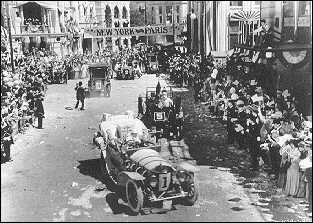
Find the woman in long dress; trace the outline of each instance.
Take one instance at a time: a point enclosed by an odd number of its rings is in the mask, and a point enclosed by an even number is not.
[[[295,196],[297,195],[299,189],[300,183],[300,166],[299,168],[300,157],[301,153],[300,152],[294,143],[290,143],[290,151],[288,151],[288,154],[291,164],[287,171],[286,183],[285,185],[284,192],[286,195]]]

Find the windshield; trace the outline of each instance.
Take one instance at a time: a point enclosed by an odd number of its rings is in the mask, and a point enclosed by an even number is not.
[[[100,67],[96,68],[92,68],[93,76],[95,78],[105,78],[107,75],[108,71],[108,67]]]

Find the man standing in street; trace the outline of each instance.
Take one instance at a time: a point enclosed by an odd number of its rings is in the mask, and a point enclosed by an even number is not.
[[[34,114],[38,121],[38,129],[42,129],[42,123],[44,116],[44,109],[42,101],[44,100],[44,95],[42,91],[36,90],[35,97],[35,101],[34,105],[35,109]]]
[[[84,107],[85,91],[86,90],[82,87],[82,83],[81,80],[75,88],[76,92],[76,96],[77,102],[75,108],[77,109],[79,104],[79,100],[80,101],[82,105],[81,106],[80,110],[85,110]]]

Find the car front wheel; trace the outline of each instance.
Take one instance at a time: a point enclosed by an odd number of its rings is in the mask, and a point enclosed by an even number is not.
[[[131,210],[134,214],[138,214],[142,208],[143,207],[144,197],[143,192],[140,186],[134,181],[130,179],[129,179],[126,185],[126,194],[128,205]]]
[[[186,197],[185,196],[184,201],[185,205],[190,206],[195,205],[193,204],[197,201],[199,194],[199,185],[195,183],[190,183],[186,188],[185,192],[187,192],[188,193]]]

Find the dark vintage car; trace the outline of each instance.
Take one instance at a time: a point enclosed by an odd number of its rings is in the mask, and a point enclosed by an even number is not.
[[[164,138],[171,139],[169,138],[181,139],[183,135],[182,133],[184,120],[181,102],[181,97],[174,97],[173,94],[172,87],[162,88],[167,90],[167,96],[173,100],[173,105],[167,108],[163,108],[157,107],[161,97],[160,92],[158,94],[156,87],[146,87],[146,96],[144,97],[140,96],[138,99],[138,116],[148,128],[156,132],[157,139],[164,137]]]
[[[110,97],[111,85],[110,81],[112,77],[112,69],[111,65],[107,64],[93,63],[95,64],[89,64],[88,71],[89,69],[89,73],[88,88],[86,93],[87,97],[102,96]]]
[[[171,209],[173,199],[178,199],[186,205],[193,205],[196,201],[198,197],[198,186],[195,175],[198,169],[192,165],[186,162],[175,164],[171,163],[160,155],[160,145],[156,144],[151,138],[147,128],[139,119],[131,117],[127,115],[118,115],[116,116],[111,116],[101,120],[99,127],[99,131],[94,135],[94,141],[101,151],[101,160],[100,161],[101,171],[106,182],[111,181],[113,185],[120,186],[125,191],[126,197],[126,202],[133,213],[139,213],[144,206],[149,206],[157,203],[163,205],[163,208]]]
[[[118,71],[116,77],[116,79],[121,80],[134,80],[135,78],[135,76],[133,70],[133,66],[132,61],[126,61],[126,63],[122,63],[119,70]]]

